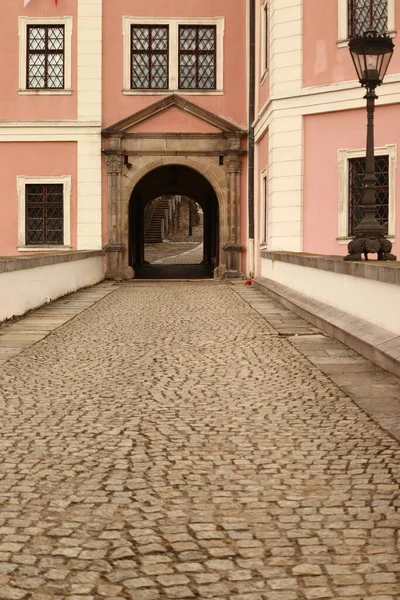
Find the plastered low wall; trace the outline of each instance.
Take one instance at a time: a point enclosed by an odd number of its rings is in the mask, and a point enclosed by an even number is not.
[[[11,317],[21,315],[32,309],[37,308],[62,296],[76,291],[84,287],[96,284],[104,279],[104,259],[102,251],[76,252],[44,256],[46,255],[12,258],[6,258],[0,259],[0,322]]]
[[[400,263],[385,264],[371,261],[367,263],[345,263],[341,257],[324,257],[320,256],[278,252],[261,252],[261,276],[288,287],[313,299],[369,322],[379,327],[400,335]]]

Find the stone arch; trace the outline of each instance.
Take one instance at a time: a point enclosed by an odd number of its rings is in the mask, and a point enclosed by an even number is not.
[[[149,173],[161,167],[168,166],[184,166],[190,168],[206,179],[214,191],[217,198],[219,210],[219,248],[220,266],[224,251],[224,247],[229,241],[229,193],[225,168],[214,164],[209,160],[199,157],[194,158],[188,157],[162,156],[156,156],[149,160],[138,159],[133,171],[133,167],[126,173],[123,179],[122,200],[122,208],[123,218],[122,243],[125,247],[123,259],[124,267],[128,266],[129,262],[128,248],[129,246],[129,204],[133,191],[143,178]]]
[[[215,192],[219,209],[219,228],[218,232],[219,248],[219,263],[215,272],[215,276],[234,277],[240,276],[240,255],[242,248],[240,241],[240,188],[242,151],[238,148],[229,148],[217,152],[211,149],[194,153],[193,150],[173,152],[169,149],[169,140],[163,140],[164,147],[160,149],[161,142],[157,141],[156,149],[152,150],[147,139],[138,142],[136,138],[123,139],[116,137],[109,139],[109,149],[104,151],[107,158],[108,186],[108,204],[109,240],[105,247],[107,254],[107,278],[122,278],[132,276],[129,253],[129,203],[134,189],[147,174],[161,167],[174,166],[183,166],[193,170],[205,179]],[[146,149],[141,150],[143,142]]]
[[[177,194],[192,198],[202,206],[204,216],[203,243],[203,263],[205,269],[220,266],[224,240],[220,240],[221,230],[220,224],[222,208],[226,203],[223,190],[212,185],[213,178],[204,176],[204,171],[195,161],[177,160],[169,160],[165,161],[155,160],[148,165],[142,168],[138,165],[135,173],[129,174],[125,183],[124,199],[123,204],[128,217],[124,221],[126,227],[123,234],[123,244],[128,250],[128,264],[138,269],[138,275],[142,276],[142,268],[145,263],[144,246],[144,208],[147,203],[155,198],[169,193],[169,181],[174,172],[170,167],[176,168],[175,174],[177,178]]]

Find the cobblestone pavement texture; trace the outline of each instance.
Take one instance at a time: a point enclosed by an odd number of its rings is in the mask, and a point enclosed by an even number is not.
[[[373,421],[349,397],[226,284],[150,284],[124,285],[0,367],[1,438],[0,452],[0,599],[140,600],[192,598],[246,600],[399,600],[400,445]]]

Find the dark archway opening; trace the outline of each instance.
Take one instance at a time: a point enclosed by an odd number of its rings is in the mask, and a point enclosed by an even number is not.
[[[219,213],[217,196],[212,186],[203,176],[193,169],[179,164],[156,168],[143,177],[135,187],[132,193],[129,206],[129,264],[134,268],[136,279],[195,279],[212,278],[214,269],[219,265]],[[195,222],[195,215],[201,214],[202,234],[202,247],[198,246],[196,256],[191,264],[188,258],[192,255],[186,253],[185,260],[181,262],[177,256],[174,264],[163,264],[159,262],[149,262],[146,258],[145,242],[149,240],[149,231],[153,228],[161,232],[158,244],[162,244],[164,235],[171,226],[176,227],[177,214],[185,214],[193,213],[190,220],[191,231]],[[165,214],[161,224],[161,214]]]

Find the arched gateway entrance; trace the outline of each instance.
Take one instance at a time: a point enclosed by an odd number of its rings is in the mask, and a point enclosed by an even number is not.
[[[200,206],[203,214],[203,269],[186,269],[186,272],[199,273],[205,276],[212,275],[213,270],[219,263],[219,210],[218,199],[214,189],[206,178],[197,171],[184,165],[171,165],[155,168],[147,173],[136,185],[131,196],[129,206],[129,264],[135,271],[136,277],[151,276],[152,271],[147,266],[145,259],[145,236],[148,222],[151,217],[149,207],[153,200],[169,194],[179,198],[182,197],[189,198]],[[168,276],[168,269],[166,269],[166,276]],[[161,270],[157,267],[156,272]]]
[[[240,267],[242,250],[240,225],[241,203],[240,197],[242,156],[246,153],[241,141],[245,132],[229,122],[176,95],[170,95],[162,100],[103,130],[104,146],[103,151],[107,160],[108,198],[108,242],[104,248],[107,254],[107,278],[129,278],[133,276],[135,267],[143,262],[143,222],[145,205],[150,201],[164,194],[177,194],[190,197],[202,207],[205,219],[204,238],[204,262],[214,266],[214,277],[241,277]],[[179,122],[179,110],[183,113],[182,122],[187,130],[176,132],[176,125],[170,125],[168,118],[161,120],[169,110],[174,110],[174,120]],[[163,133],[154,132],[154,122],[160,123]],[[153,119],[151,126],[147,132],[146,125]]]

